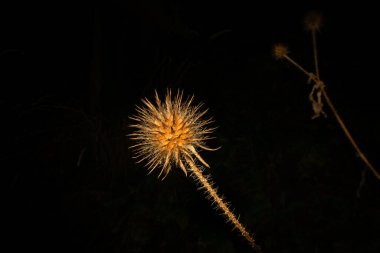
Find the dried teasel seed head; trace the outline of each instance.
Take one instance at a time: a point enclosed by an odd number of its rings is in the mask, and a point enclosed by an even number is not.
[[[161,168],[160,176],[166,177],[171,170],[173,166],[179,168],[187,175],[186,161],[198,161],[206,167],[210,167],[198,152],[201,150],[214,150],[207,147],[205,141],[212,138],[209,136],[215,128],[208,127],[212,120],[203,118],[208,109],[202,109],[202,104],[193,105],[193,96],[183,100],[183,92],[179,91],[173,96],[171,90],[167,90],[165,98],[161,100],[156,92],[155,97],[155,103],[147,99],[142,100],[143,106],[137,106],[137,115],[130,117],[136,123],[130,126],[136,130],[128,136],[137,143],[131,147],[139,161],[145,163],[149,173],[157,168]]]
[[[283,44],[279,43],[280,44],[275,44],[273,48],[273,54],[276,59],[281,59],[283,58],[289,53],[288,48],[288,47]]]
[[[306,30],[313,31],[319,31],[323,23],[323,18],[322,14],[318,11],[311,11],[306,14],[304,19],[304,23]]]

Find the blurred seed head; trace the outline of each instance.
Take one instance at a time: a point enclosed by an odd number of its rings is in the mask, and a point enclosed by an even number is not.
[[[288,47],[281,43],[277,44],[275,44],[273,48],[273,54],[276,59],[281,59],[283,58],[289,53],[288,48]]]
[[[305,28],[310,31],[319,31],[321,27],[323,24],[323,18],[322,14],[318,11],[310,11],[305,15],[304,22]]]

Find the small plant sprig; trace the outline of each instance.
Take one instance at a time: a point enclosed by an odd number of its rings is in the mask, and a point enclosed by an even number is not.
[[[326,113],[323,110],[323,104],[322,97],[326,102],[333,113],[339,125],[347,138],[356,151],[358,155],[370,170],[376,178],[380,181],[380,175],[361,150],[349,131],[346,126],[327,93],[325,89],[326,87],[325,83],[321,80],[318,61],[317,44],[316,35],[322,24],[323,17],[319,12],[313,11],[308,14],[305,18],[305,26],[307,30],[311,32],[312,38],[315,73],[308,71],[289,56],[288,48],[282,44],[276,44],[273,49],[273,54],[276,59],[285,59],[306,75],[308,76],[308,83],[314,83],[312,90],[309,95],[309,99],[312,104],[312,108],[314,112],[312,119],[320,117],[321,114],[326,117]]]
[[[187,177],[188,173],[205,192],[217,209],[221,210],[227,221],[230,222],[257,252],[261,252],[259,247],[252,236],[230,209],[224,198],[219,195],[209,175],[203,175],[204,167],[210,168],[208,164],[199,154],[199,150],[205,150],[212,151],[216,150],[206,146],[205,142],[213,137],[208,136],[216,129],[208,127],[212,119],[203,120],[203,116],[206,114],[207,110],[201,110],[202,104],[192,105],[194,96],[183,100],[183,92],[178,91],[176,96],[172,97],[171,91],[167,90],[165,100],[161,101],[156,91],[155,94],[155,104],[151,102],[146,98],[142,100],[144,107],[137,106],[137,115],[129,117],[137,123],[130,126],[136,129],[133,133],[129,134],[130,138],[137,143],[131,147],[135,152],[138,163],[144,162],[149,172],[148,175],[157,168],[161,168],[158,177],[164,179],[174,166],[181,169]]]

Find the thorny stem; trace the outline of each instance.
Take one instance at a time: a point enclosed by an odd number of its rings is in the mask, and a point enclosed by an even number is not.
[[[338,123],[344,132],[349,141],[356,151],[358,155],[379,181],[380,181],[380,175],[369,161],[365,155],[361,150],[353,138],[351,134],[344,123],[342,119],[335,108],[335,107],[327,94],[325,90],[325,86],[320,84],[320,88],[325,99],[326,99],[327,103],[332,111]],[[284,58],[294,65],[304,73],[311,79],[315,82],[321,82],[321,80],[316,76],[312,73],[308,72],[301,66],[287,55],[285,55]]]
[[[241,235],[249,242],[253,249],[260,253],[261,251],[260,247],[258,246],[253,238],[246,229],[239,221],[237,217],[234,214],[229,208],[222,198],[219,196],[217,192],[202,173],[200,169],[190,159],[186,158],[186,162],[189,166],[190,170],[197,180],[202,186],[212,199],[212,200],[223,212],[227,220],[231,222],[234,226],[234,227],[238,229]]]

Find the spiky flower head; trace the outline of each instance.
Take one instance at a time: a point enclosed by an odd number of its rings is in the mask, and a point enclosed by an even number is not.
[[[213,132],[214,128],[207,128],[212,121],[211,119],[202,119],[208,110],[201,110],[202,104],[192,106],[193,96],[183,100],[183,92],[178,91],[176,95],[172,97],[171,90],[167,90],[165,99],[161,101],[156,91],[155,94],[155,104],[150,101],[146,98],[142,100],[143,106],[136,106],[137,114],[131,117],[136,123],[130,126],[136,129],[130,136],[132,140],[138,142],[132,147],[139,162],[145,162],[147,168],[150,173],[158,167],[162,168],[159,176],[166,177],[170,171],[173,165],[180,168],[187,176],[187,170],[184,161],[200,161],[204,166],[210,167],[199,154],[197,150],[215,150],[209,148],[205,145],[205,141],[212,138],[208,135]]]
[[[288,48],[288,47],[281,43],[277,43],[279,44],[275,44],[273,48],[273,54],[276,59],[281,59],[283,58],[289,53]]]
[[[318,11],[309,11],[311,12],[307,13],[304,20],[305,28],[310,31],[319,31],[323,23],[323,18],[322,14]]]

